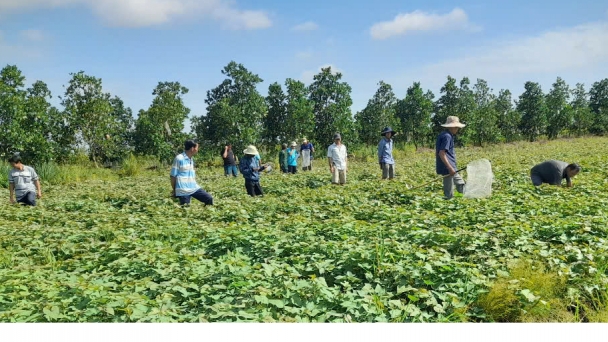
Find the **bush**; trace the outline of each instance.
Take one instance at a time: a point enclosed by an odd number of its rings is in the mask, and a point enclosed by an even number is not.
[[[129,177],[140,175],[141,167],[139,160],[132,154],[128,154],[130,155],[122,161],[122,167],[120,171],[119,170],[119,175]]]

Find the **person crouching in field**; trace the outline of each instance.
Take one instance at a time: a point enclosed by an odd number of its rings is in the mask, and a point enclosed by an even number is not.
[[[263,196],[263,191],[259,182],[260,177],[259,172],[264,170],[267,167],[264,165],[260,166],[259,161],[256,157],[258,154],[257,148],[253,145],[249,145],[244,151],[245,156],[241,158],[240,165],[240,169],[241,173],[245,179],[245,187],[248,194],[253,197],[258,196]]]
[[[9,190],[9,200],[11,204],[16,203],[32,206],[36,206],[36,198],[42,198],[42,192],[39,178],[34,168],[22,164],[20,155],[14,155],[8,160],[12,167],[8,174]]]
[[[297,161],[299,157],[299,153],[297,149],[297,145],[295,141],[293,142],[292,142],[289,149],[287,149],[288,168],[288,172],[294,174],[298,173],[297,172]]]
[[[454,194],[454,185],[459,193],[463,193],[465,183],[462,177],[456,172],[457,168],[456,157],[454,149],[454,136],[458,133],[459,129],[465,127],[465,124],[460,123],[459,118],[455,116],[448,116],[445,123],[440,126],[447,128],[447,129],[438,135],[436,143],[436,171],[438,175],[444,175],[443,182],[444,199],[451,199]]]
[[[341,137],[339,133],[334,134],[334,143],[328,147],[327,155],[329,164],[330,171],[332,175],[332,184],[338,184],[343,185],[346,183],[347,163],[347,150],[345,145],[341,141]]]
[[[572,187],[572,178],[576,176],[581,171],[581,167],[576,163],[569,164],[565,162],[556,160],[548,160],[533,167],[530,174],[531,180],[534,186],[539,186],[543,183],[547,183],[551,185],[557,185],[561,186],[562,181],[565,177],[567,187]]]
[[[392,180],[394,177],[394,165],[395,163],[392,152],[393,150],[393,142],[392,138],[396,133],[389,127],[385,127],[381,134],[383,137],[380,141],[378,145],[378,158],[379,162],[382,172],[382,179],[388,179]]]
[[[213,205],[213,199],[211,195],[206,192],[197,184],[196,180],[193,156],[197,154],[199,150],[199,144],[191,140],[187,140],[185,143],[185,151],[175,157],[170,173],[171,184],[173,189],[172,194],[173,196],[178,198],[182,206],[190,204],[192,196],[193,197],[206,205]]]
[[[279,162],[280,168],[283,173],[288,173],[288,167],[287,148],[287,144],[283,143],[281,147],[282,148],[280,152],[279,153]]]

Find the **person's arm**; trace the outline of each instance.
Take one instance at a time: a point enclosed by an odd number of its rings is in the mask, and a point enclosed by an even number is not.
[[[333,164],[332,159],[331,157],[328,157],[328,161],[331,174],[332,173],[334,172],[334,168]]]
[[[9,183],[9,199],[10,203],[15,203],[15,188],[14,183]]]
[[[226,145],[224,151],[222,155],[223,158],[227,158],[228,147]]]
[[[172,196],[175,197],[176,193],[176,177],[172,176],[170,176],[170,178],[172,189]]]
[[[41,185],[39,179],[36,179],[35,184],[37,192],[37,197],[38,199],[42,198],[42,194]]]
[[[455,175],[456,172],[452,166],[449,162],[447,158],[446,150],[440,150],[439,152],[439,156],[442,162],[444,163],[448,170],[450,175],[452,176]]]
[[[348,172],[348,156],[347,149],[345,146],[345,172]]]

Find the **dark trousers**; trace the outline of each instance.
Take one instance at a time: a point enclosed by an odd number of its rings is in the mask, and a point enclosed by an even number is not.
[[[288,173],[296,174],[297,172],[297,166],[290,166],[292,165],[288,166]]]
[[[247,191],[248,195],[253,196],[251,197],[259,196],[263,196],[263,192],[260,184],[259,181],[255,181],[247,180],[245,182],[245,187]]]
[[[36,193],[32,191],[30,191],[27,193],[21,198],[17,200],[17,204],[18,203],[31,206],[36,206]]]
[[[211,195],[206,192],[201,188],[194,193],[188,196],[179,196],[180,205],[186,205],[190,204],[191,200],[192,196],[193,197],[206,205],[213,205],[213,199]]]

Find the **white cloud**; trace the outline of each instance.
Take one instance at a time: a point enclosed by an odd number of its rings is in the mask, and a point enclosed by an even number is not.
[[[440,14],[424,12],[417,10],[413,12],[398,14],[393,20],[376,23],[370,29],[370,33],[372,38],[380,40],[386,39],[394,36],[405,35],[413,32],[434,31],[463,30],[470,30],[475,31],[480,29],[478,26],[471,24],[465,11],[459,8],[455,8],[449,13],[441,15]]]
[[[395,92],[402,93],[415,81],[420,81],[423,86],[437,92],[446,81],[446,77],[450,75],[458,80],[466,76],[474,84],[477,78],[485,79],[495,91],[502,88],[509,89],[518,97],[526,81],[539,82],[546,92],[559,75],[572,85],[578,82],[585,83],[588,88],[593,82],[603,79],[608,72],[608,21],[582,24],[573,27],[556,29],[517,39],[497,40],[490,44],[482,44],[477,46],[465,47],[460,55],[450,59],[402,70],[386,75],[385,80],[389,83],[396,85]]]
[[[598,22],[573,27],[550,31],[534,36],[513,40],[499,42],[486,46],[476,48],[466,55],[456,59],[443,61],[426,67],[427,71],[438,73],[448,74],[461,71],[479,75],[504,76],[518,74],[526,75],[548,73],[555,74],[560,72],[588,68],[600,64],[608,64],[608,22]]]
[[[31,29],[27,30],[21,31],[20,35],[27,40],[32,41],[40,41],[44,40],[45,36],[43,32],[39,30],[34,29]]]
[[[296,53],[295,57],[300,60],[310,60],[313,56],[314,55],[312,50],[307,50],[305,51],[300,51]]]
[[[86,5],[109,26],[130,27],[144,27],[167,23],[178,19],[210,17],[221,22],[223,27],[229,29],[258,29],[270,27],[272,23],[267,13],[263,11],[242,10],[236,7],[232,0],[18,0],[0,0],[0,13],[11,11],[22,11],[43,8],[63,7],[78,4]]]
[[[318,25],[315,22],[309,21],[306,22],[295,26],[291,29],[294,31],[302,32],[303,31],[311,31],[316,30],[318,29]]]
[[[11,43],[5,40],[4,36],[2,31],[0,31],[0,65],[15,64],[22,62],[27,59],[35,59],[39,58],[43,55],[41,50],[39,48],[22,44],[17,44]]]
[[[333,74],[340,73],[344,75],[344,72],[340,69],[331,64],[325,64],[315,69],[317,70],[307,70],[301,73],[300,80],[306,84],[309,84],[313,82],[314,76],[321,72],[323,68],[331,67],[331,70]]]

